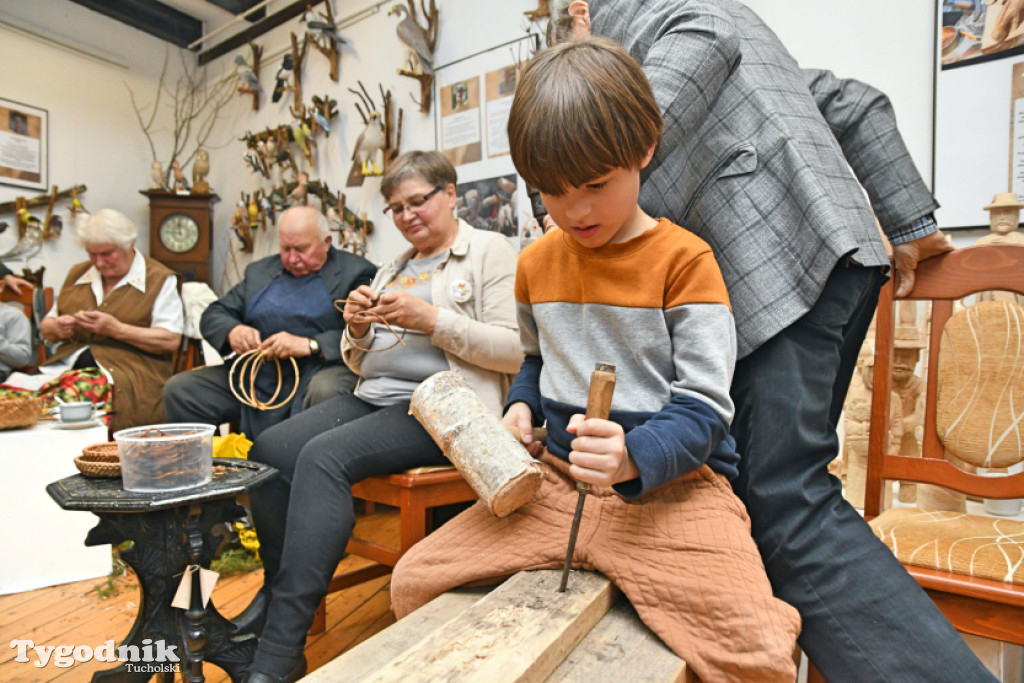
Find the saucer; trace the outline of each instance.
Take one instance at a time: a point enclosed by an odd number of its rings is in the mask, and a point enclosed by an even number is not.
[[[71,429],[69,430],[82,429],[102,425],[102,420],[98,416],[87,420],[72,422],[63,422],[58,420],[53,423],[53,428],[58,429]]]

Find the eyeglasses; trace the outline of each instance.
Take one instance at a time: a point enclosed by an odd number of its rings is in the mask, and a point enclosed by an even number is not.
[[[421,207],[433,196],[444,188],[438,185],[431,191],[424,195],[420,195],[411,197],[404,203],[394,204],[387,205],[384,209],[385,214],[391,213],[393,217],[397,217],[403,214],[407,210],[414,210]]]

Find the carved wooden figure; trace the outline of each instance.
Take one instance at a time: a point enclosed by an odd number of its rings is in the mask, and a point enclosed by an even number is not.
[[[1009,243],[1024,244],[1024,233],[1019,232],[1020,212],[1023,206],[1015,192],[996,194],[990,204],[984,207],[990,213],[990,233],[977,240],[976,244],[1001,243]],[[1024,296],[1008,292],[989,291],[976,294],[976,301],[1007,301],[1024,306]]]
[[[206,179],[210,169],[209,158],[209,152],[203,148],[196,151],[196,157],[192,166],[192,174],[193,182],[191,190],[193,194],[206,194],[210,193],[210,187]]]
[[[306,23],[308,31],[306,35],[306,40],[312,43],[317,50],[328,59],[330,71],[330,78],[335,82],[339,82],[339,45],[346,43],[337,30],[332,8],[332,3],[329,1],[324,4],[327,10],[326,16],[314,11],[309,4],[300,20]]]
[[[252,253],[253,249],[253,245],[252,234],[248,217],[247,206],[248,202],[244,194],[238,203],[231,220],[231,227],[241,242],[239,249],[242,253]]]
[[[420,7],[427,25],[423,27],[419,22],[414,0],[407,0],[407,7],[396,3],[387,14],[397,14],[400,18],[396,31],[399,38],[410,50],[406,63],[398,70],[398,74],[418,80],[420,87],[420,98],[418,102],[421,113],[430,113],[431,97],[434,69],[432,65],[433,55],[436,45],[438,26],[438,12],[434,0],[430,0],[430,9],[420,0]]]
[[[260,62],[263,51],[262,47],[250,41],[249,45],[252,52],[252,65],[248,64],[242,55],[237,55],[234,60],[236,65],[235,70],[239,80],[238,92],[244,94],[252,94],[252,111],[259,111],[259,97],[262,90],[259,81]]]

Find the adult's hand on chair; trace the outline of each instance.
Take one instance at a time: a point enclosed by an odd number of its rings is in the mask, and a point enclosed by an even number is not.
[[[20,294],[22,286],[30,288],[33,286],[29,282],[12,274],[9,274],[0,279],[0,294],[4,291],[5,287],[9,287],[15,294]]]
[[[915,269],[920,262],[937,255],[952,251],[954,248],[949,238],[938,230],[925,236],[903,244],[893,246],[893,252],[896,269],[900,277],[900,283],[895,297],[904,296],[912,290],[915,280]]]
[[[228,335],[228,342],[232,350],[239,355],[258,348],[262,341],[259,331],[249,326],[240,324],[231,329]]]

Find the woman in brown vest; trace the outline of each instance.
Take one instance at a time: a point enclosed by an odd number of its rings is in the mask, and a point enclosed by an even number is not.
[[[51,342],[60,342],[58,349],[42,370],[47,373],[85,367],[99,367],[115,387],[113,429],[165,421],[161,389],[173,370],[174,353],[180,348],[183,323],[183,311],[175,273],[156,261],[139,253],[134,247],[138,230],[128,217],[115,210],[103,209],[81,221],[75,226],[75,241],[88,252],[89,260],[71,267],[54,307],[40,325],[41,335]]]

